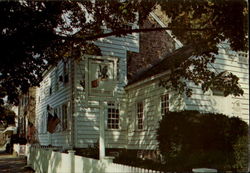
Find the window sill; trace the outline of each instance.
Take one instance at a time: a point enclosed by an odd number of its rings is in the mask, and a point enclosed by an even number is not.
[[[106,128],[105,130],[108,131],[120,131],[121,129],[122,128],[114,129],[110,129]]]

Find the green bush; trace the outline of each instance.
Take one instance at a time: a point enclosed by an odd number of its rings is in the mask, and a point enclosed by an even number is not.
[[[230,118],[221,114],[211,114],[213,113],[202,114],[197,111],[184,111],[180,112],[170,112],[163,117],[159,125],[157,139],[159,143],[159,148],[164,159],[167,169],[173,171],[189,171],[193,168],[198,167],[209,167],[224,171],[225,170],[241,170],[246,167],[247,155],[247,141],[248,125],[240,119],[236,117],[232,117]]]
[[[114,159],[114,163],[122,164],[131,166],[136,167],[148,169],[157,170],[161,171],[165,167],[161,163],[153,161],[154,160],[149,159],[145,159],[139,158],[137,154],[138,150],[122,150],[124,151],[120,152],[119,156]]]

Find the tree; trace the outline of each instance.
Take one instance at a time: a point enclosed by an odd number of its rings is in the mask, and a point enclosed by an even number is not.
[[[179,1],[174,1],[170,0],[166,1],[155,0],[139,1],[127,0],[123,1],[119,0],[113,1],[97,1],[94,3],[90,0],[85,1],[55,1],[51,2],[43,1],[21,1],[1,2],[0,11],[1,20],[0,27],[1,32],[0,37],[0,43],[2,50],[1,54],[0,73],[0,100],[3,105],[3,98],[7,96],[9,102],[18,104],[18,95],[22,92],[26,92],[30,86],[37,86],[42,78],[42,73],[51,65],[61,59],[66,58],[78,57],[79,50],[92,54],[100,54],[100,50],[91,42],[96,39],[113,35],[120,36],[135,32],[147,32],[167,29],[172,30],[174,35],[184,43],[192,48],[193,55],[198,57],[193,59],[187,58],[179,60],[173,59],[174,64],[180,64],[180,66],[173,65],[171,68],[173,74],[179,74],[174,78],[172,75],[169,80],[175,88],[188,91],[185,93],[190,94],[190,90],[186,87],[182,81],[183,78],[194,82],[195,84],[203,86],[204,91],[211,87],[223,81],[227,80],[227,84],[222,87],[227,88],[225,95],[232,94],[239,95],[244,93],[238,85],[238,77],[232,74],[215,74],[207,69],[207,64],[214,61],[214,56],[218,51],[216,45],[222,41],[228,40],[231,45],[232,49],[238,51],[247,49],[247,2],[243,0],[222,0],[218,2],[214,0],[203,0],[195,1],[191,0]],[[144,28],[127,30],[123,28],[124,24],[133,23],[137,22],[142,23],[147,16],[157,5],[160,5],[162,10],[171,20],[167,28]],[[104,26],[112,31],[108,33],[105,32]],[[192,71],[189,69],[190,65],[194,67]]]
[[[7,128],[6,127],[9,125],[14,125],[15,123],[15,116],[16,116],[15,112],[10,109],[10,106],[5,106],[7,105],[0,107],[0,123],[1,121],[0,126]]]
[[[247,152],[248,124],[237,117],[228,117],[222,114],[218,114],[206,113],[202,114],[197,111],[184,111],[180,112],[170,112],[165,115],[160,122],[157,132],[157,139],[159,143],[159,148],[166,162],[166,168],[171,171],[182,170],[189,171],[193,168],[198,167],[209,167],[216,168],[223,171],[232,170],[244,171],[247,167]]]

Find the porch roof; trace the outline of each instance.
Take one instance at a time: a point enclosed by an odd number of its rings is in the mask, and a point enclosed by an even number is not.
[[[167,71],[168,70],[170,70],[170,66],[174,65],[176,67],[178,67],[180,63],[177,62],[179,62],[178,60],[175,62],[169,60],[174,58],[177,59],[184,59],[189,57],[193,55],[192,54],[193,50],[191,46],[187,45],[188,46],[184,46],[178,49],[177,49],[171,53],[166,54],[162,56],[163,58],[150,67],[140,72],[129,81],[127,86],[128,86],[137,82],[141,81],[145,79],[153,76]],[[171,65],[170,64],[171,62]],[[173,63],[175,64],[172,64]]]

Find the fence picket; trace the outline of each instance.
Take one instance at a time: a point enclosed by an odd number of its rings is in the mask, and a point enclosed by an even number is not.
[[[62,170],[63,168],[62,169],[63,164],[59,164],[55,166],[54,164],[48,164],[50,159],[53,163],[56,155],[57,161],[61,162],[59,161],[65,160],[65,157],[68,157],[68,154],[57,152],[59,151],[54,151],[52,150],[56,148],[51,147],[31,146],[30,145],[29,154],[29,162],[33,169],[38,172],[45,171],[46,173],[46,169],[49,168],[50,172],[56,173],[60,173],[58,171]],[[88,168],[93,166],[88,164],[92,164],[95,163],[100,167],[96,170],[107,170],[107,173],[163,173],[165,172],[148,169],[125,165],[113,163],[106,163],[109,165],[103,164],[98,164],[101,162],[98,160],[94,160],[90,158],[82,157],[81,157],[83,160],[82,164],[84,164],[83,169],[78,173],[82,173],[86,172],[87,167]],[[105,165],[108,167],[103,167]],[[98,172],[96,173],[100,173],[102,172]]]

